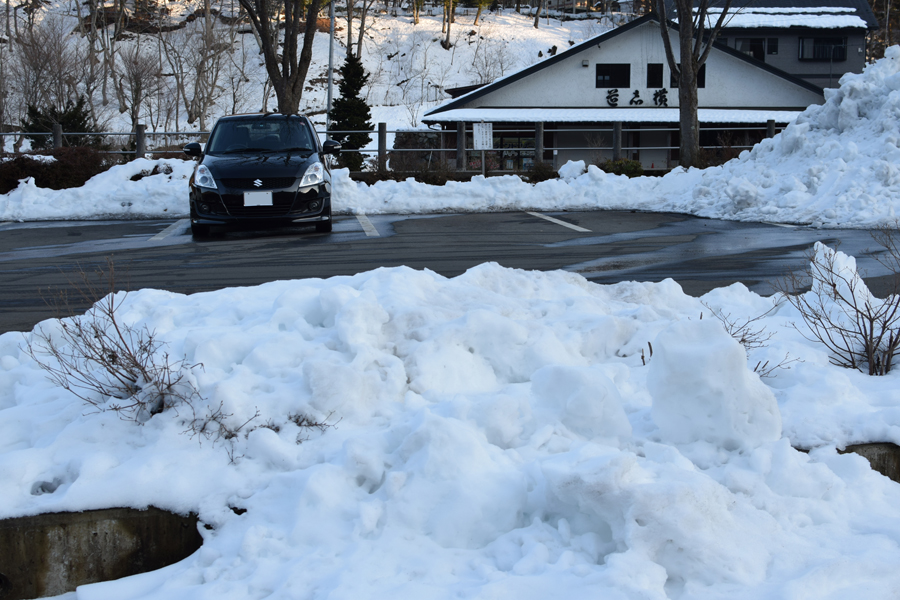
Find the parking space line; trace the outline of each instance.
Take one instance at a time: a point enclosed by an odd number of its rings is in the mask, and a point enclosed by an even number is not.
[[[380,237],[380,234],[365,214],[357,214],[356,217],[365,233],[369,237]]]
[[[186,230],[189,224],[189,219],[182,219],[177,221],[165,229],[154,236],[150,237],[148,241],[158,241],[179,233],[183,230]]]
[[[541,213],[526,211],[526,215],[527,214],[543,219],[579,232],[590,232],[591,230],[542,214]]]

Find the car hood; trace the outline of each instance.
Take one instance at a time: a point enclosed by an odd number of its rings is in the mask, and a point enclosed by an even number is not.
[[[317,152],[297,154],[264,154],[242,155],[235,154],[223,155],[208,155],[203,158],[202,164],[208,167],[215,178],[225,177],[229,178],[258,177],[301,177],[309,166],[319,160]]]

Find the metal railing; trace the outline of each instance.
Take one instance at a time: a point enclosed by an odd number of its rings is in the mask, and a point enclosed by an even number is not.
[[[480,151],[474,150],[471,127],[454,130],[387,130],[386,124],[380,122],[377,129],[370,131],[351,131],[335,130],[318,132],[321,138],[364,133],[375,139],[377,146],[357,149],[345,147],[341,152],[357,152],[367,155],[375,155],[378,170],[387,170],[389,154],[415,153],[428,156],[426,163],[433,164],[435,155],[446,163],[451,159],[456,159],[456,170],[463,171],[481,170],[480,165],[477,169],[467,168],[470,161],[480,161]],[[548,146],[536,137],[536,128],[505,128],[501,126],[493,130],[495,139],[501,140],[511,137],[520,139],[518,146],[512,145],[484,151],[495,156],[505,154],[534,159],[536,153],[556,155],[561,152],[611,153],[614,158],[622,158],[625,152],[633,153],[645,150],[668,151],[679,150],[677,145],[626,145],[621,142],[629,134],[654,133],[678,133],[678,127],[598,127],[541,129],[544,135],[567,134],[598,137],[585,146]],[[130,132],[64,132],[57,126],[53,132],[34,133],[28,132],[0,132],[0,150],[4,149],[6,135],[21,138],[51,136],[53,147],[63,147],[65,138],[84,136],[99,138],[122,137],[133,138],[133,147],[103,151],[112,154],[142,156],[180,151],[172,147],[208,138],[209,131],[147,131],[143,125],[138,125],[137,130]],[[387,148],[387,134],[423,135],[436,137],[439,147]],[[756,132],[760,138],[772,136],[784,127],[776,127],[771,121],[765,126],[711,127],[701,126],[701,133],[730,132]],[[701,145],[706,150],[747,149],[754,147],[752,143],[726,144],[721,143]],[[515,169],[492,169],[492,172],[519,172]],[[535,145],[521,145],[521,141],[530,139]],[[465,142],[460,146],[458,138],[462,131]],[[453,142],[452,148],[444,142]],[[622,136],[616,144],[617,135]]]

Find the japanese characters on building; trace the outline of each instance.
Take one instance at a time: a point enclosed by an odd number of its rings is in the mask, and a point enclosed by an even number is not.
[[[667,96],[668,92],[667,88],[662,88],[652,91],[652,101],[654,106],[659,107],[668,107],[668,100]],[[607,89],[606,101],[608,105],[612,107],[619,107],[620,90],[617,88]],[[640,95],[640,90],[635,89],[629,102],[629,106],[640,106],[644,105],[644,100]]]

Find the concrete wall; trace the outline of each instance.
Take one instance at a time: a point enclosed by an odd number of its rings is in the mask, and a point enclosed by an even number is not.
[[[595,47],[567,56],[559,62],[471,102],[465,107],[566,108],[588,108],[607,107],[607,89],[596,87],[596,64],[631,64],[631,84],[629,88],[619,90],[619,108],[627,108],[635,90],[639,92],[644,108],[653,108],[653,89],[647,87],[647,63],[663,64],[663,86],[668,88],[670,75],[657,22],[649,22],[601,43]],[[706,87],[697,91],[701,108],[802,108],[825,101],[822,96],[724,52],[712,50],[706,65]],[[678,107],[677,90],[668,89],[668,107]],[[676,57],[678,53],[677,32],[670,32]],[[588,66],[582,66],[586,59]]]
[[[184,559],[200,547],[202,539],[198,533],[196,516],[181,516],[154,508],[143,511],[124,509],[113,509],[72,513],[55,513],[0,521],[0,600],[21,600],[58,595],[74,590],[78,585],[116,579],[161,568]]]

